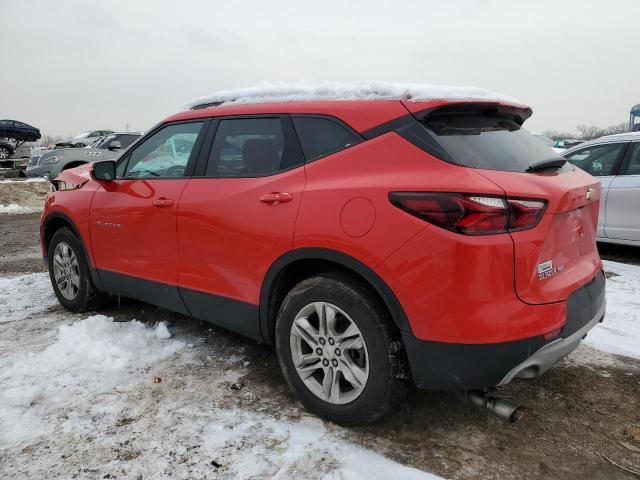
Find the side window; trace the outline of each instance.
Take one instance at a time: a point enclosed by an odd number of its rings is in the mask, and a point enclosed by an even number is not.
[[[166,126],[145,140],[133,150],[130,156],[125,174],[125,178],[184,177],[186,167],[203,124],[201,121]]]
[[[330,119],[314,117],[294,117],[292,119],[305,156],[308,161],[337,152],[361,141],[359,137],[339,123]]]
[[[579,150],[565,157],[570,163],[584,170],[588,173],[595,176],[606,176],[615,174],[616,163],[620,153],[625,144],[623,143],[614,144],[597,145]]]
[[[629,160],[627,167],[624,172],[621,173],[624,175],[640,175],[640,142],[632,143],[632,148]]]
[[[221,120],[218,126],[208,162],[206,175],[217,177],[245,177],[260,176],[275,173],[282,169],[287,168],[282,161],[285,155],[285,136],[280,118],[248,118],[243,119],[229,119]]]

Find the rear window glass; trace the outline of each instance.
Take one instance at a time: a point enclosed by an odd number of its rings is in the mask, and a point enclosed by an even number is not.
[[[469,167],[482,169],[523,172],[533,164],[560,157],[550,149],[508,117],[483,114],[441,114],[427,117],[424,121],[405,128],[405,132],[399,132],[410,141],[430,153],[448,162]]]
[[[338,122],[330,119],[314,117],[293,117],[293,122],[305,156],[308,161],[332,154],[359,142],[362,139]]]

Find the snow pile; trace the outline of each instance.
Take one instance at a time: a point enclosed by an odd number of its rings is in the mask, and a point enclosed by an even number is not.
[[[59,328],[57,339],[53,344],[38,353],[17,353],[2,360],[0,371],[0,426],[0,448],[26,441],[51,433],[55,425],[48,417],[56,415],[56,410],[71,405],[85,403],[99,393],[113,388],[122,383],[132,383],[150,380],[142,369],[156,364],[185,348],[185,342],[166,339],[168,332],[166,325],[161,324],[150,328],[137,321],[118,323],[102,315],[96,315],[69,325],[64,325]]]
[[[41,212],[43,208],[38,208],[28,207],[20,205],[13,203],[11,203],[6,205],[0,204],[0,213],[16,214],[20,214]]]
[[[48,182],[48,180],[44,178],[40,177],[29,177],[31,178],[17,180],[15,179],[6,179],[0,180],[0,184],[16,183],[25,183],[44,182]]]
[[[239,410],[223,410],[215,413],[215,421],[211,423],[204,435],[203,451],[225,467],[225,474],[231,478],[299,478],[302,472],[313,472],[313,478],[341,478],[369,480],[396,478],[409,480],[418,479],[436,479],[440,477],[398,464],[374,452],[355,446],[337,438],[327,430],[319,419],[306,417],[295,423],[278,420],[262,415]]]
[[[24,320],[45,312],[50,308],[56,306],[58,302],[53,292],[48,273],[34,273],[11,278],[0,278],[0,324],[7,322]]]
[[[594,347],[611,353],[623,355],[640,359],[640,266],[632,265],[609,261],[602,261],[606,271],[617,274],[607,279],[606,293],[607,299],[607,309],[604,322],[600,324],[590,331],[583,342]]]
[[[280,101],[341,100],[436,100],[442,99],[466,101],[464,100],[493,101],[514,104],[522,104],[517,100],[513,98],[474,87],[434,85],[413,83],[401,83],[377,81],[359,82],[348,83],[324,81],[325,82],[284,82],[278,83],[262,82],[258,86],[252,87],[220,91],[210,95],[198,98],[187,104],[186,108],[213,103],[256,103]]]

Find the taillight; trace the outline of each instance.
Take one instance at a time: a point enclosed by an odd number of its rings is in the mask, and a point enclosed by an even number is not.
[[[535,227],[540,220],[546,208],[546,201],[537,199],[525,199],[486,195],[436,192],[393,192],[388,195],[391,203],[403,210],[430,223],[449,230],[468,235],[482,235],[502,233],[525,230]]]

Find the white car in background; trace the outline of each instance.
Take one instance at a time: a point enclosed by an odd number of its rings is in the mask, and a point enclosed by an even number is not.
[[[602,186],[597,241],[640,246],[640,132],[605,136],[579,145],[565,151],[561,154],[567,161],[599,179]]]
[[[88,146],[93,143],[100,138],[113,133],[113,131],[109,130],[99,130],[95,131],[87,131],[80,133],[65,141],[56,143],[56,148],[80,147],[84,147]]]

